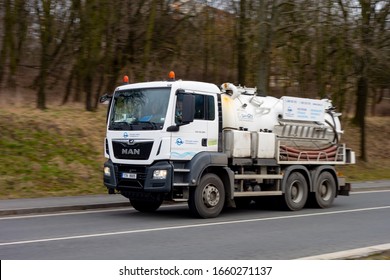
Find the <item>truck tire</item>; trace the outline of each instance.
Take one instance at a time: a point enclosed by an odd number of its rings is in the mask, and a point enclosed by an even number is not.
[[[189,198],[188,203],[190,210],[195,216],[203,218],[213,218],[218,216],[222,210],[224,206],[225,200],[225,191],[223,183],[217,175],[209,173],[203,176],[200,181],[199,185],[195,188],[190,190],[190,194]]]
[[[162,199],[151,200],[137,199],[130,199],[130,202],[133,207],[138,211],[143,212],[153,212],[157,210],[161,205],[163,201]]]
[[[286,181],[285,186],[285,191],[283,197],[284,206],[287,210],[296,211],[302,209],[305,205],[307,200],[308,194],[308,189],[307,182],[304,176],[299,172],[291,172]]]
[[[323,171],[319,176],[316,182],[316,192],[313,194],[312,203],[315,207],[323,208],[327,208],[331,206],[333,203],[334,199],[336,195],[336,183],[334,178],[330,172],[326,171]]]

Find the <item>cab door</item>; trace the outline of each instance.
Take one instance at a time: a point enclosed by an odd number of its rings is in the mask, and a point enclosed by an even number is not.
[[[183,107],[182,95],[177,95],[176,104],[176,123],[179,127],[179,131],[172,134],[171,153],[171,159],[182,160],[189,160],[198,153],[204,151],[217,151],[218,147],[218,122],[217,115],[216,94],[200,93],[195,92],[191,94],[194,96],[194,117],[192,122],[185,124],[180,123],[181,110]]]

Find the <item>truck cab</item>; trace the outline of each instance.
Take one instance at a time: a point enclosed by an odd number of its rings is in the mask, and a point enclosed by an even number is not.
[[[210,153],[217,153],[220,127],[218,115],[218,97],[221,90],[215,85],[201,82],[183,81],[163,81],[122,85],[118,87],[110,98],[104,154],[107,159],[104,165],[104,183],[110,193],[118,192],[129,199],[132,205],[140,211],[152,211],[158,208],[164,200],[187,201],[190,195],[190,186],[198,183],[198,177],[210,163]],[[227,159],[221,164],[227,165]],[[193,160],[196,155],[199,160]],[[190,179],[190,174],[195,177]]]

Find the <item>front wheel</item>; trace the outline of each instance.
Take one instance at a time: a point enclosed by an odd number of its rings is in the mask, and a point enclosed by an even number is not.
[[[307,200],[308,195],[308,191],[307,182],[305,178],[301,173],[297,172],[292,172],[287,179],[285,186],[285,192],[283,197],[284,199],[284,206],[289,210],[295,211],[299,210],[303,208]]]
[[[161,205],[163,201],[162,199],[149,200],[141,199],[130,199],[130,202],[133,207],[138,211],[143,212],[152,212],[157,210]]]
[[[193,214],[199,217],[206,218],[210,218],[217,217],[223,209],[225,201],[225,191],[223,183],[217,175],[213,174],[206,174],[201,178],[200,183],[195,189],[191,189],[188,204],[190,209]]]

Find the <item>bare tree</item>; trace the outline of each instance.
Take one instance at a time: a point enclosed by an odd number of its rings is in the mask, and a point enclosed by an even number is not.
[[[39,73],[34,83],[38,87],[37,98],[37,108],[42,109],[46,109],[46,91],[48,84],[48,79],[54,76],[55,69],[60,67],[65,57],[63,55],[69,34],[73,30],[69,27],[73,26],[73,21],[69,19],[71,13],[68,13],[70,2],[65,0],[35,0],[34,5],[36,20],[38,26],[38,30],[40,46]]]
[[[2,82],[7,68],[9,73],[7,82],[9,86],[15,86],[15,77],[16,71],[22,57],[23,46],[24,46],[26,40],[28,21],[27,1],[23,0],[4,0],[0,5],[4,12],[3,19],[4,32],[2,40],[0,55],[0,85]]]
[[[278,6],[280,5],[279,1],[260,0],[259,11],[259,44],[259,51],[258,76],[257,85],[258,91],[262,94],[268,95],[269,79],[269,73],[271,61],[271,51],[273,44],[273,38],[276,27],[278,16]]]
[[[237,65],[238,79],[238,83],[244,85],[246,84],[247,64],[248,64],[247,59],[248,53],[247,53],[249,20],[248,18],[248,4],[247,0],[241,0],[239,7],[238,29],[237,40]]]
[[[345,1],[339,0],[338,4],[343,12],[345,24],[354,24],[352,36],[346,40],[346,44],[349,48],[354,58],[353,68],[356,79],[356,92],[355,115],[353,120],[360,128],[360,158],[365,161],[368,161],[366,146],[366,125],[365,121],[367,113],[367,109],[369,98],[369,89],[377,82],[383,80],[381,77],[384,73],[388,73],[390,64],[384,58],[389,57],[389,34],[388,30],[389,10],[389,1],[365,0],[359,0],[356,7],[356,1]]]

